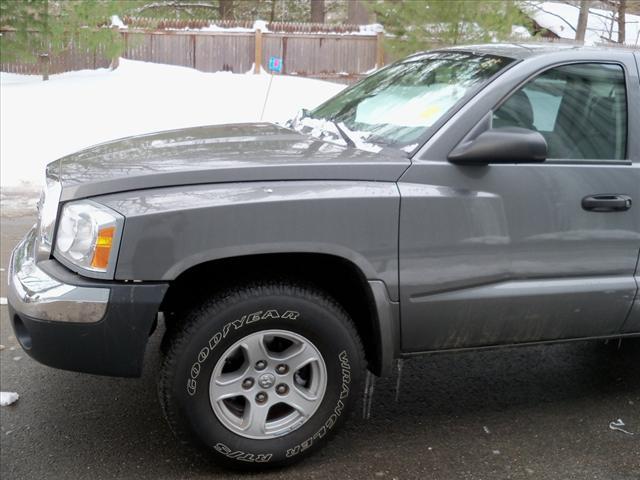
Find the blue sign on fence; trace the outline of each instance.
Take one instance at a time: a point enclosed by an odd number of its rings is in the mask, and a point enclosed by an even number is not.
[[[283,58],[271,56],[273,57],[270,57],[268,66],[270,71],[280,73],[282,70],[282,66],[283,64],[282,59]]]

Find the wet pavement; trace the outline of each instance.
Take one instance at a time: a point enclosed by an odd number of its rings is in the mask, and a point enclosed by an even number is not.
[[[162,327],[151,338],[142,379],[121,379],[85,375],[48,368],[33,361],[21,350],[10,328],[6,305],[0,306],[0,389],[19,392],[21,398],[12,406],[0,407],[0,476],[4,479],[130,478],[135,479],[261,478],[278,479],[543,479],[640,480],[640,350],[637,343],[623,344],[620,351],[593,341],[453,354],[440,354],[404,362],[396,401],[397,376],[376,381],[369,420],[362,420],[362,404],[347,424],[320,453],[288,469],[248,475],[223,471],[201,454],[177,445],[163,419],[156,397],[155,385],[160,359],[158,350]],[[0,251],[1,296],[6,298],[6,272],[10,251],[33,222],[33,217],[21,213],[2,216]],[[622,419],[631,435],[610,428],[610,422]]]

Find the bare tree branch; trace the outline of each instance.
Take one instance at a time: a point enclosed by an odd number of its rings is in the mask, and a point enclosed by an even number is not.
[[[569,27],[575,32],[576,30],[574,26],[569,22],[561,16],[552,12],[549,12],[539,5],[535,3],[529,2],[527,2],[527,5],[538,10],[558,18],[561,20]]]
[[[555,17],[559,19],[576,33],[575,37],[577,41],[583,41],[587,30],[594,30],[588,28],[588,17],[595,17],[601,20],[601,30],[606,31],[609,37],[607,40],[612,42],[614,24],[617,18],[618,26],[618,43],[620,43],[620,39],[624,37],[625,29],[621,24],[626,25],[626,16],[620,16],[620,9],[626,7],[626,0],[603,0],[603,3],[616,9],[609,14],[604,14],[594,11],[588,7],[588,1],[581,0],[580,8],[568,0],[561,2],[580,10],[579,21],[577,28],[566,19],[560,15],[549,11],[536,2],[526,1],[525,5],[534,9]],[[582,8],[586,5],[586,14],[582,15]],[[584,22],[583,26],[580,25],[580,21]],[[582,27],[584,32],[580,32]],[[601,35],[601,38],[607,38]]]

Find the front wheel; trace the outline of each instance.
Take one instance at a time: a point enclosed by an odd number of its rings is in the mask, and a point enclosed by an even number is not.
[[[363,349],[353,324],[344,310],[332,298],[313,288],[284,282],[256,284],[217,295],[189,313],[180,327],[172,329],[159,384],[160,400],[169,423],[178,437],[200,443],[222,462],[236,466],[279,466],[297,461],[319,447],[345,418],[356,396],[364,367]]]

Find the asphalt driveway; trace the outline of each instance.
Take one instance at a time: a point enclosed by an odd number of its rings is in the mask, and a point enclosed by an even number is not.
[[[541,479],[640,480],[640,349],[625,345],[616,353],[598,343],[570,343],[550,346],[437,355],[404,362],[399,383],[397,376],[376,382],[369,419],[362,420],[362,407],[323,451],[293,468],[252,475],[257,478],[376,479]],[[32,361],[20,348],[10,328],[6,305],[0,306],[0,389],[19,392],[20,398],[15,405],[0,408],[0,476],[4,479],[130,478],[134,479],[237,478],[248,476],[222,471],[204,456],[177,445],[164,421],[156,398],[155,383],[160,361],[158,346],[163,331],[160,327],[150,342],[142,379],[119,379],[78,374],[51,369]],[[6,271],[10,250],[33,222],[32,216],[3,216],[1,227],[1,296],[6,298]],[[610,423],[621,418],[632,435],[610,429]]]

